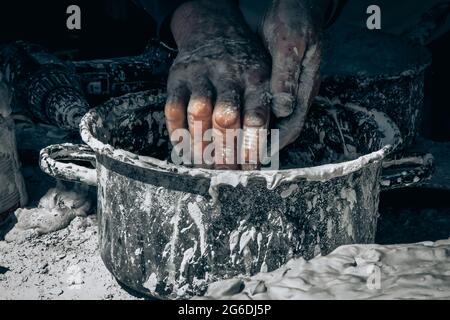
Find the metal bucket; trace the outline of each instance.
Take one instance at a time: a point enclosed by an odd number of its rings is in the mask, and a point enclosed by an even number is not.
[[[319,254],[326,254],[341,245],[355,243],[370,243],[374,242],[378,213],[378,203],[383,159],[400,144],[400,132],[390,119],[381,112],[368,110],[355,105],[335,106],[324,103],[312,107],[301,139],[281,154],[283,165],[295,168],[270,171],[220,171],[174,165],[167,161],[169,146],[164,125],[163,107],[166,95],[153,95],[146,92],[120,97],[90,111],[81,121],[81,135],[87,146],[65,144],[51,146],[41,151],[40,165],[44,171],[57,178],[81,182],[98,186],[98,212],[101,256],[106,266],[121,283],[142,293],[162,298],[181,298],[204,293],[209,283],[238,275],[248,275],[276,269],[295,256],[311,258]],[[344,149],[351,149],[361,155],[354,159],[333,164],[326,164],[342,155]],[[79,162],[90,162],[97,168],[82,166]],[[393,181],[403,174],[389,176]]]

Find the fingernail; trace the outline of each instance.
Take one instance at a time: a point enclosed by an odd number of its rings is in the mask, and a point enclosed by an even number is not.
[[[265,115],[252,113],[246,113],[248,114],[244,115],[244,125],[245,127],[256,128],[261,128],[265,126],[267,122],[267,118]]]

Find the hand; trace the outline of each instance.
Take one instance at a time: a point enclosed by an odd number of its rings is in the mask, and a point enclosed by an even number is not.
[[[270,58],[258,37],[248,28],[237,6],[231,1],[191,1],[180,6],[175,12],[171,22],[171,27],[179,52],[170,71],[167,88],[168,96],[165,108],[167,126],[170,137],[178,129],[188,128],[192,138],[196,135],[202,136],[206,130],[214,128],[216,169],[239,169],[236,161],[237,147],[236,141],[232,146],[226,145],[225,133],[243,128],[245,142],[240,148],[248,161],[248,153],[258,145],[258,136],[251,133],[251,128],[268,128],[270,112],[269,85],[270,73]],[[205,142],[191,146],[195,152],[203,152],[209,143]],[[242,166],[243,169],[254,169],[257,163]],[[232,161],[225,161],[231,157]],[[234,157],[229,156],[234,152]]]
[[[270,85],[272,96],[272,112],[277,117],[276,126],[280,131],[280,149],[293,142],[298,138],[302,128],[309,108],[318,91],[320,84],[319,70],[321,57],[321,44],[320,33],[324,18],[324,14],[328,4],[329,0],[275,0],[263,23],[263,38],[272,57],[272,71]]]

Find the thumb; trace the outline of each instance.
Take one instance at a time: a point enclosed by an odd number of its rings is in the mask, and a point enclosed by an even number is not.
[[[280,131],[280,148],[282,148],[296,140],[300,134],[302,128],[309,108],[318,92],[320,85],[320,73],[319,73],[321,54],[321,50],[320,45],[313,45],[308,48],[304,56],[301,66],[301,71],[295,93],[294,108],[290,115],[277,121],[276,126]],[[272,106],[279,108],[280,104]]]
[[[299,88],[302,69],[302,63],[306,48],[305,42],[299,41],[285,41],[281,40],[276,44],[276,48],[273,48],[272,53],[272,73],[270,86],[272,95],[272,113],[278,118],[282,118],[290,116],[293,112],[297,103],[297,93]]]

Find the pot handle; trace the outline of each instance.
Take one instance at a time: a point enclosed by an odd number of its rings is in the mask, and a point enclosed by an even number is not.
[[[384,160],[382,165],[381,190],[387,190],[411,186],[419,183],[431,178],[434,171],[433,155],[429,153],[408,153],[404,154],[396,155],[391,159]]]
[[[41,150],[39,163],[42,170],[46,173],[58,179],[75,182],[80,182],[92,186],[97,186],[96,159],[94,151],[86,145],[76,144],[70,144],[59,144],[49,146]],[[89,168],[78,163],[81,162],[89,162],[93,168]],[[74,163],[75,160],[78,164]]]

